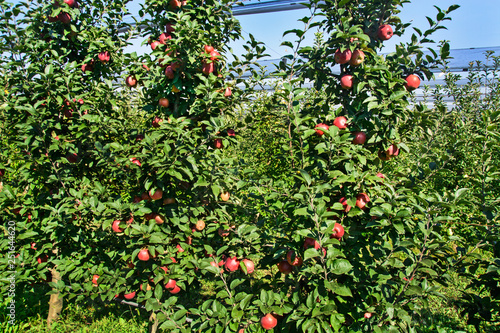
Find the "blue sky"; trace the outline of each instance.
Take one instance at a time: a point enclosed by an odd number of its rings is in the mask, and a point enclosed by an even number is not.
[[[425,16],[429,16],[434,19],[437,11],[434,7],[435,4],[443,10],[454,4],[461,5],[459,9],[451,13],[452,21],[445,21],[448,30],[440,30],[434,36],[434,41],[449,40],[452,49],[500,46],[500,0],[483,0],[479,1],[465,0],[413,0],[411,4],[406,4],[399,15],[404,22],[411,22],[413,26],[424,30],[429,26]],[[249,33],[253,34],[256,39],[266,44],[271,58],[278,58],[292,51],[279,45],[284,40],[282,36],[284,31],[302,26],[298,19],[308,15],[308,9],[269,13],[238,16],[244,32],[243,37],[247,38]],[[385,42],[384,52],[389,52],[393,50],[395,45],[409,40],[410,29],[405,37],[394,36],[391,40]],[[239,54],[243,53],[242,42],[236,42],[231,45],[234,53]],[[132,11],[138,11],[140,0],[136,0],[129,6]],[[307,42],[312,43],[313,37],[312,31]],[[130,49],[142,51],[136,46]],[[257,0],[251,0],[247,3],[255,3]]]

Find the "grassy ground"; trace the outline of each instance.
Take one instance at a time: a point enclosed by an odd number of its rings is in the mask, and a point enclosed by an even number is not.
[[[148,316],[145,310],[140,310],[130,306],[114,303],[107,304],[97,303],[91,303],[84,305],[66,302],[59,322],[54,325],[51,332],[62,333],[68,332],[89,333],[93,332],[134,333],[143,333],[148,332]],[[464,289],[468,282],[464,279],[457,277],[453,279],[453,283],[440,291],[448,298],[433,297],[429,298],[429,306],[427,311],[423,311],[420,316],[416,315],[416,320],[419,324],[417,328],[418,332],[428,333],[433,332],[443,333],[460,332],[475,332],[474,327],[466,325],[467,318],[461,316],[458,309],[454,307],[453,302],[460,296],[459,291]],[[16,311],[16,325],[12,327],[7,325],[5,314],[5,305],[0,308],[0,332],[9,333],[34,333],[49,332],[46,326],[46,318],[48,311],[48,295],[41,298],[35,295],[48,291],[47,287],[37,285],[36,289],[24,291],[18,300]],[[202,293],[207,295],[211,294],[210,285],[206,285]],[[484,332],[495,332],[486,328]],[[24,304],[23,308],[18,304]]]

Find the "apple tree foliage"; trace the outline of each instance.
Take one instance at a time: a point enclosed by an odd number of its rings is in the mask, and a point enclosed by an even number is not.
[[[125,24],[127,1],[83,1],[77,6],[36,1],[12,5],[2,1],[1,47],[1,144],[7,148],[0,153],[3,187],[0,196],[2,227],[10,220],[16,221],[17,279],[20,286],[51,279],[52,294],[62,297],[108,301],[125,298],[141,303],[151,315],[152,327],[175,332],[210,332],[263,331],[259,319],[270,312],[277,320],[276,332],[414,331],[428,295],[438,295],[438,284],[446,284],[456,253],[450,241],[460,242],[459,236],[448,236],[446,222],[453,220],[466,191],[447,191],[417,186],[415,171],[407,172],[396,162],[412,151],[408,143],[420,128],[425,131],[429,124],[416,124],[410,93],[405,87],[405,77],[410,74],[431,77],[430,69],[445,61],[450,53],[447,42],[434,51],[431,36],[457,7],[439,10],[426,31],[415,28],[410,43],[397,45],[395,51],[385,56],[379,54],[384,43],[376,33],[381,25],[389,24],[397,35],[403,35],[410,26],[396,16],[406,0],[310,2],[311,16],[301,20],[305,27],[284,33],[296,36],[298,43],[284,42],[295,51],[281,63],[275,74],[283,80],[266,102],[280,124],[284,124],[283,135],[269,145],[280,157],[277,173],[251,165],[256,161],[238,157],[238,148],[247,145],[251,137],[254,115],[240,112],[252,105],[252,91],[261,74],[252,62],[263,56],[264,48],[251,38],[246,57],[228,60],[228,41],[240,38],[240,27],[229,11],[229,1],[145,1],[134,29]],[[365,57],[361,65],[335,64],[336,51],[363,50]],[[148,49],[145,55],[125,52],[125,48],[135,36],[143,39]],[[317,37],[314,46],[302,46],[305,33],[317,28]],[[341,88],[340,82],[343,75],[352,75],[352,89]],[[366,143],[354,144],[355,131],[366,133]],[[332,123],[340,115],[347,119],[347,128],[339,128]],[[319,122],[330,125],[320,137],[314,128]],[[8,274],[7,258],[1,258],[2,274]],[[340,224],[346,234],[331,238]],[[1,240],[2,250],[10,247],[8,237]],[[252,71],[252,80],[242,80],[245,71]],[[244,92],[236,88],[236,83],[246,86]],[[285,259],[294,264],[285,270]],[[256,269],[244,263],[251,259]]]

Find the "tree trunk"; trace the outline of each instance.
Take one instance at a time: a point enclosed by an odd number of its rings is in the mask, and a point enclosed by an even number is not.
[[[61,294],[57,291],[56,293],[50,295],[49,310],[47,320],[47,325],[50,330],[51,322],[57,321],[61,313],[63,305],[63,298],[58,296]],[[51,269],[52,277],[52,282],[56,283],[61,279],[60,275],[55,268]]]

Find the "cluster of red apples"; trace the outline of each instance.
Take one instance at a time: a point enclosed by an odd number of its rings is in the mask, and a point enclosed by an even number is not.
[[[356,50],[352,53],[350,49],[343,50],[337,49],[334,55],[335,62],[341,65],[349,64],[354,67],[358,66],[362,64],[365,58],[365,53],[361,50]],[[389,25],[385,24],[380,26],[377,33],[378,38],[382,41],[389,40],[393,35],[393,28]],[[405,87],[408,91],[412,91],[418,88],[420,84],[420,79],[416,74],[412,74],[406,77]],[[350,74],[345,74],[340,77],[340,83],[342,88],[346,90],[352,89],[354,83],[353,81],[354,77]]]

